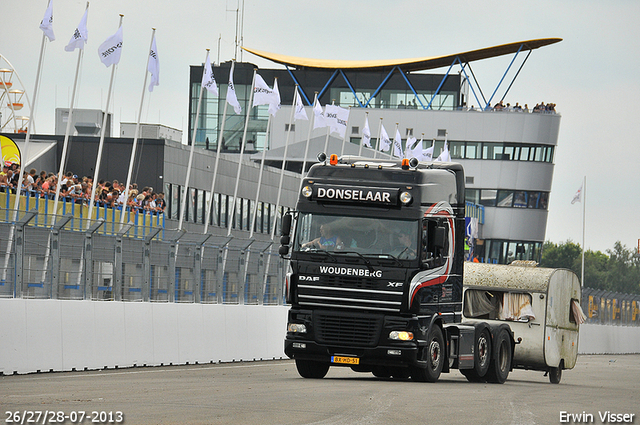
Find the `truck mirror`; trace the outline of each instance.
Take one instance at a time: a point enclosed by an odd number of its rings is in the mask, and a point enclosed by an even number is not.
[[[279,254],[280,256],[284,256],[288,254],[289,252],[289,246],[285,245],[281,245],[279,249]]]
[[[292,215],[287,213],[283,216],[282,221],[281,236],[287,236],[290,234],[292,219]]]
[[[444,227],[439,226],[435,228],[434,235],[434,245],[438,248],[443,250],[446,244],[446,228]]]
[[[289,245],[290,243],[290,236],[288,235],[286,235],[281,237],[280,242],[281,245]]]

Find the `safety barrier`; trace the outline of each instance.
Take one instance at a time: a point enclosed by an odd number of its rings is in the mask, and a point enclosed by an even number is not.
[[[633,326],[640,326],[640,295],[634,294],[628,294],[589,288],[583,288],[582,303],[586,307],[587,323],[594,324],[610,325]]]
[[[278,255],[277,248],[271,241],[197,234],[134,223],[120,224],[117,220],[100,218],[91,220],[70,213],[66,215],[50,215],[44,219],[36,208],[28,212],[20,211],[15,222],[7,221],[0,224],[0,297],[15,298],[145,302],[283,305],[283,261]],[[13,216],[13,212],[1,211],[4,215]]]

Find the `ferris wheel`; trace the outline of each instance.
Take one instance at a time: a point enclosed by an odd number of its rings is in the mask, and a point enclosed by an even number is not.
[[[18,74],[7,58],[0,54],[0,132],[9,133],[26,133],[29,120],[28,111],[31,107],[28,97]]]

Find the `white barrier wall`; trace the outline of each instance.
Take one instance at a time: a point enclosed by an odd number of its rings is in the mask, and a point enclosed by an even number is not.
[[[140,366],[240,361],[284,358],[283,343],[286,331],[287,306],[273,306],[123,302],[102,302],[59,300],[0,299],[0,373],[4,374],[93,369]],[[640,353],[640,327],[609,326],[584,324],[580,327],[579,350],[580,354],[609,354]]]
[[[640,327],[632,326],[620,326],[587,324],[580,325],[579,344],[578,346],[580,354],[635,354],[640,353]]]
[[[57,300],[0,299],[0,373],[6,374],[45,371],[61,371],[154,365],[185,364],[285,358],[283,349],[288,306],[272,306],[125,302],[104,302]]]

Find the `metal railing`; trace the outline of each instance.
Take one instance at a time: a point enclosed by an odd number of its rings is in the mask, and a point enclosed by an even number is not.
[[[276,246],[270,242],[212,235],[192,234],[186,232],[130,222],[121,226],[117,220],[101,218],[90,220],[72,214],[43,216],[36,208],[28,212],[0,210],[0,297],[145,302],[167,302],[237,304],[283,304],[284,261],[279,257]],[[5,219],[15,216],[15,221]]]

